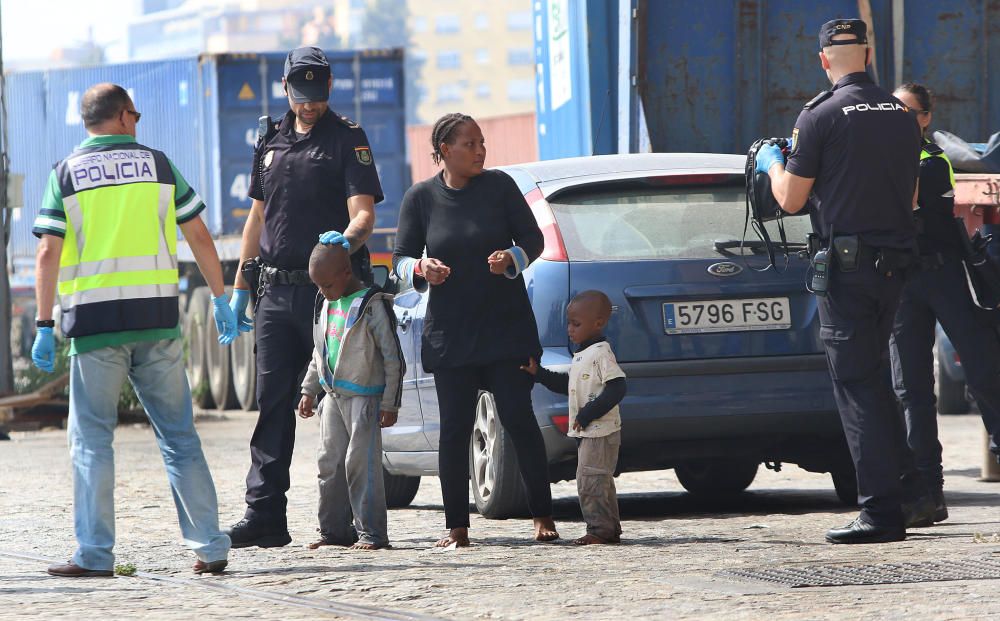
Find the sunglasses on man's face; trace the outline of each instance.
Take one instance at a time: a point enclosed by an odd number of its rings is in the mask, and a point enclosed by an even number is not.
[[[141,113],[135,110],[132,110],[126,109],[123,111],[131,115],[135,118],[135,122],[137,123],[140,121],[141,117]]]

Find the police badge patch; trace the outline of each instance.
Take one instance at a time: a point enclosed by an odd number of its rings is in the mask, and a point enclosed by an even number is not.
[[[269,167],[272,161],[274,154],[274,150],[269,150],[265,155],[263,160],[263,164],[265,168]]]
[[[790,152],[794,152],[798,144],[798,139],[799,129],[794,127],[791,139],[791,144],[789,147]]]
[[[372,165],[372,157],[370,147],[366,146],[365,146],[355,148],[355,153],[357,161],[363,165]]]

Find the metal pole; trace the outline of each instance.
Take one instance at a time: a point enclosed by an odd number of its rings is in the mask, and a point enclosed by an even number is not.
[[[5,88],[5,81],[3,76],[2,45],[2,35],[0,35],[0,395],[14,392],[13,376],[11,330],[12,309],[7,262],[7,246],[10,235],[11,213],[8,203],[8,191],[7,122]]]
[[[636,103],[637,99],[637,80],[636,76],[638,43],[636,36],[637,0],[618,0],[618,29],[619,33],[618,50],[618,70],[617,77],[618,128],[617,153],[636,153],[637,141],[638,111]]]

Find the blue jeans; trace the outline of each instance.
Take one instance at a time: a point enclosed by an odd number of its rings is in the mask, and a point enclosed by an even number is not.
[[[193,421],[192,400],[184,368],[182,343],[179,338],[104,348],[72,356],[68,435],[74,474],[74,527],[79,548],[73,556],[73,564],[92,570],[112,570],[114,565],[113,549],[115,540],[114,505],[114,457],[112,445],[116,425],[119,394],[125,378],[130,380],[151,422],[165,465],[184,541],[200,560],[210,562],[227,558],[231,540],[219,528],[216,491]]]

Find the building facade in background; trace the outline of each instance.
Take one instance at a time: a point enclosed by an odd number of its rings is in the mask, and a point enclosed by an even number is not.
[[[480,118],[533,112],[535,107],[535,83],[532,6],[530,0],[466,0],[462,2],[442,2],[438,0],[407,0],[410,41],[409,53],[422,63],[420,78],[417,83],[418,92],[409,95],[417,98],[415,119],[408,119],[409,124],[431,123],[445,113],[460,111]]]

